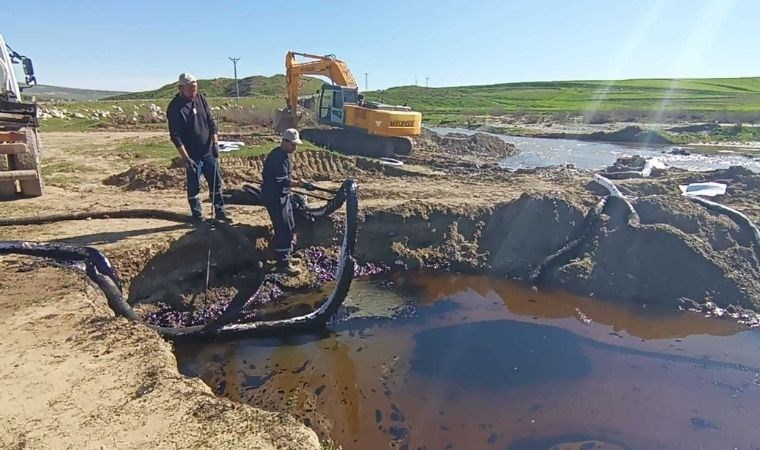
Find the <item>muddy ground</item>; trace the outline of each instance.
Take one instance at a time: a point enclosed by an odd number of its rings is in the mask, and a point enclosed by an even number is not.
[[[0,258],[0,316],[8,344],[0,361],[3,387],[0,391],[0,444],[12,448],[145,448],[320,448],[315,433],[285,415],[257,410],[216,397],[203,382],[178,375],[170,344],[143,327],[113,318],[102,295],[79,274],[25,258],[5,257]],[[320,152],[297,155],[294,162],[296,173],[318,181],[320,186],[337,188],[341,180],[351,176],[359,181],[361,218],[357,255],[360,261],[410,267],[436,266],[458,271],[524,279],[543,260],[576,235],[587,213],[602,197],[589,172],[570,169],[527,170],[512,173],[472,159],[473,152],[467,147],[454,153],[427,147],[398,168],[369,160]],[[621,190],[633,196],[642,224],[630,227],[624,209],[612,204],[572,258],[548,269],[541,287],[559,287],[580,295],[673,309],[710,303],[734,311],[760,308],[760,251],[749,232],[725,217],[712,213],[680,196],[677,185],[689,181],[728,181],[730,189],[724,201],[760,221],[760,175],[730,170],[701,174],[671,171],[657,178],[620,181]],[[14,217],[56,213],[141,208],[187,212],[183,169],[175,166],[163,167],[143,158],[117,158],[105,150],[126,141],[151,138],[162,134],[138,133],[46,133],[44,140],[47,161],[64,161],[78,168],[73,178],[59,177],[41,198],[0,202],[0,217]],[[139,287],[145,297],[145,281],[167,251],[180,251],[188,266],[161,273],[163,284],[171,284],[196,272],[206,262],[206,247],[183,244],[196,242],[192,227],[156,220],[112,219],[0,228],[3,239],[70,242],[95,246],[110,256],[130,289]],[[251,252],[264,251],[271,233],[266,212],[260,207],[230,206],[238,230],[252,240]],[[232,158],[222,160],[226,188],[232,189],[259,178],[261,158]],[[336,245],[335,222],[323,220],[300,229],[299,248]],[[225,254],[217,256],[218,267],[235,262]]]
[[[630,118],[625,121],[607,120],[589,122],[580,117],[544,117],[527,115],[522,117],[503,116],[499,117],[487,116],[475,117],[466,127],[480,131],[547,138],[610,142],[656,144],[665,144],[669,143],[694,146],[709,152],[711,148],[730,148],[749,157],[757,158],[760,146],[756,135],[757,129],[756,124],[750,123],[745,125],[728,122],[723,123],[685,120],[681,121],[662,120],[653,122]],[[742,126],[753,131],[750,135],[742,135]]]

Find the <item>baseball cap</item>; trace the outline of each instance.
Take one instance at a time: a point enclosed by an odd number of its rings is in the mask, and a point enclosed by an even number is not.
[[[288,129],[286,129],[282,134],[282,139],[289,141],[296,144],[302,144],[303,142],[301,141],[299,137],[299,133],[296,129],[292,128]]]
[[[191,84],[198,81],[197,80],[192,74],[188,73],[183,73],[179,75],[178,84],[180,85]]]

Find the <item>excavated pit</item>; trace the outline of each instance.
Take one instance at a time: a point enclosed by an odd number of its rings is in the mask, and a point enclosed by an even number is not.
[[[572,257],[546,268],[539,288],[561,289],[577,295],[592,296],[611,301],[659,307],[671,311],[687,306],[711,304],[721,308],[760,309],[760,253],[749,231],[723,216],[677,196],[648,196],[634,201],[642,223],[632,228],[626,221],[627,208],[613,200]],[[523,194],[518,199],[484,208],[457,209],[418,204],[363,212],[355,255],[360,265],[355,275],[372,275],[388,271],[429,268],[527,281],[534,268],[576,236],[596,198],[569,197],[558,194]],[[310,223],[298,222],[297,256],[304,258],[302,275],[294,279],[271,275],[258,297],[250,290],[256,273],[272,253],[266,246],[271,237],[270,228],[236,225],[225,230],[197,229],[161,249],[144,255],[144,266],[135,273],[134,256],[129,270],[129,300],[164,325],[201,323],[216,313],[231,299],[253,297],[247,318],[288,316],[277,305],[290,312],[303,312],[314,306],[321,292],[330,287],[330,273],[335,267],[335,249],[338,244],[340,218],[322,218]]]
[[[326,239],[323,246],[299,247],[294,255],[302,260],[296,265],[303,270],[299,276],[290,278],[283,275],[271,273],[266,274],[264,283],[259,289],[258,274],[269,271],[275,253],[267,244],[272,237],[270,228],[244,225],[226,226],[202,226],[167,244],[159,252],[145,253],[140,261],[132,257],[129,264],[124,265],[117,259],[117,268],[132,268],[138,264],[140,270],[128,279],[129,301],[150,324],[168,327],[188,326],[204,324],[216,319],[230,302],[247,301],[247,306],[237,321],[271,320],[287,318],[307,313],[320,305],[325,299],[324,294],[334,286],[340,251],[336,236]],[[354,276],[366,278],[387,271],[387,267],[370,263],[355,266]]]

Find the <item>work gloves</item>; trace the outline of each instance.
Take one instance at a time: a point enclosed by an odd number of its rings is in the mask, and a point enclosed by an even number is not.
[[[218,158],[219,156],[219,144],[217,143],[213,143],[212,146],[212,154],[214,158]]]

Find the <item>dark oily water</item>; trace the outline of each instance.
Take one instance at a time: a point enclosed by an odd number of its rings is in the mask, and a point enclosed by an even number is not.
[[[760,333],[745,330],[729,321],[709,319],[690,313],[656,313],[644,308],[631,309],[590,298],[575,297],[559,292],[537,292],[512,282],[484,277],[425,272],[393,274],[391,283],[357,281],[352,289],[349,319],[335,323],[325,334],[215,343],[176,348],[182,372],[201,377],[219,394],[260,407],[290,412],[345,449],[425,448],[430,449],[682,449],[757,448],[760,443]],[[358,299],[372,299],[365,309]],[[396,318],[380,318],[395,310]]]

